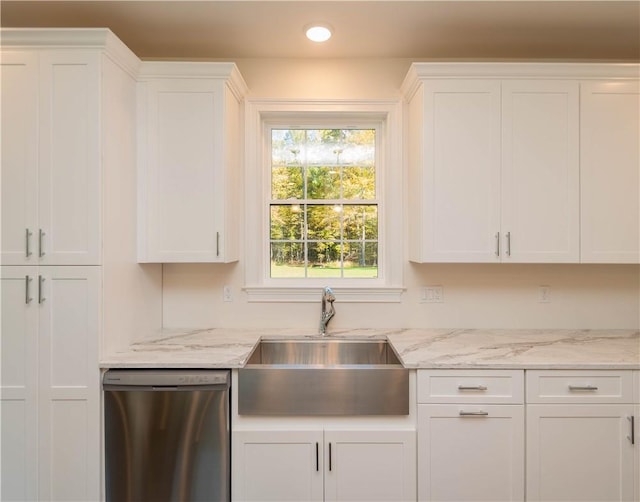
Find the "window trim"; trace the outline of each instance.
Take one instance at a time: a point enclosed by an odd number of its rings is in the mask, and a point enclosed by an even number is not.
[[[343,302],[399,302],[403,291],[402,280],[403,233],[398,221],[403,221],[402,188],[403,162],[401,144],[401,102],[382,100],[302,100],[298,101],[249,99],[245,103],[245,243],[245,291],[250,302],[317,302],[320,287],[330,285]],[[266,203],[271,197],[268,171],[265,166],[270,161],[270,137],[266,133],[274,125],[288,127],[304,127],[307,123],[311,127],[355,126],[360,127],[375,124],[381,134],[378,146],[383,168],[377,171],[378,205],[382,217],[379,221],[379,256],[381,265],[378,278],[364,279],[318,279],[314,278],[294,279],[270,278],[265,256],[269,256],[268,212]]]

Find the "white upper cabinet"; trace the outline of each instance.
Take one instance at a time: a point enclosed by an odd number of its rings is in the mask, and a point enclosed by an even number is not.
[[[3,52],[1,66],[1,110],[2,124],[1,133],[2,191],[1,195],[2,229],[2,264],[20,264],[37,263],[33,248],[33,234],[38,232],[37,198],[38,142],[38,59],[36,54],[21,52]]]
[[[79,52],[51,50],[37,53],[26,51],[3,53],[2,70],[2,147],[2,264],[7,265],[37,264],[48,265],[65,265],[69,264],[100,265],[100,143],[99,130],[100,54],[96,51]]]
[[[410,225],[409,256],[413,262],[610,263],[639,263],[640,211],[639,199],[640,143],[637,65],[501,63],[415,63],[402,85],[407,102]],[[615,80],[602,82],[608,75]]]
[[[492,80],[425,80],[410,102],[409,119],[410,218],[415,222],[410,225],[410,257],[414,261],[496,262],[496,236],[500,227],[500,82]]]
[[[238,259],[239,211],[238,201],[242,167],[240,163],[240,133],[241,103],[246,87],[235,65],[231,63],[142,63],[139,87],[139,179],[138,258],[140,262],[230,262]]]
[[[585,82],[581,84],[581,230],[581,262],[586,263],[640,263],[640,207],[639,203],[640,177],[640,85],[638,81],[612,81]]]
[[[570,81],[517,80],[502,82],[502,218],[501,230],[504,237],[503,261],[532,263],[547,262],[558,263],[579,261],[579,83]]]

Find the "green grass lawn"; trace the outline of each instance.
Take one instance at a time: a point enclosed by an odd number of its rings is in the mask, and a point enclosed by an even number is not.
[[[305,273],[304,266],[278,265],[271,263],[271,278],[303,278]],[[349,278],[377,278],[377,267],[350,267],[344,269],[344,277]],[[337,278],[341,276],[340,267],[308,267],[308,277],[317,278]]]

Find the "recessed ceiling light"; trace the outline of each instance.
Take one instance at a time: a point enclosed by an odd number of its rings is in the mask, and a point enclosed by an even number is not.
[[[316,23],[308,26],[305,29],[306,35],[309,40],[316,42],[324,42],[328,40],[332,35],[332,30],[328,25],[324,24],[320,24]]]

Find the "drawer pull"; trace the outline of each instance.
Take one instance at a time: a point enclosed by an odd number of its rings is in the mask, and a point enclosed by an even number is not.
[[[463,385],[459,385],[457,390],[464,391],[486,391],[487,387],[483,385],[467,386]]]
[[[484,411],[460,411],[459,414],[461,416],[488,416],[489,414],[488,412]]]
[[[597,391],[598,387],[597,386],[589,385],[579,386],[573,385],[569,385],[568,387],[570,391]]]

